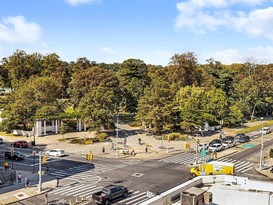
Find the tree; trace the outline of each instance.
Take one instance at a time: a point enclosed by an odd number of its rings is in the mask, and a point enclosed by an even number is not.
[[[102,86],[96,86],[98,87],[93,87],[92,90],[83,97],[82,98],[77,109],[78,111],[82,113],[82,117],[85,122],[90,128],[93,131],[98,131],[102,128],[111,128],[113,127],[114,121],[113,117],[115,112],[116,107],[115,106],[118,102],[113,89],[112,90]]]
[[[52,115],[55,112],[51,111],[53,110],[57,112],[58,103],[57,98],[60,95],[57,92],[57,86],[54,80],[48,77],[33,77],[20,86],[21,87],[13,92],[7,96],[7,103],[4,107],[2,114],[3,122],[3,126],[5,130],[9,131],[16,128],[27,129],[31,129],[37,117],[45,118]]]
[[[183,129],[191,132],[197,128],[195,127],[199,127],[201,126],[205,123],[203,105],[204,96],[205,92],[204,89],[200,87],[195,87],[185,86],[187,87],[183,87],[176,93],[175,103],[180,113],[180,120],[181,118],[180,127]]]
[[[150,80],[148,76],[148,71],[147,66],[142,60],[136,59],[129,59],[124,61],[121,65],[119,72],[118,70],[118,75],[120,83],[120,87],[123,93],[126,111],[133,112],[137,111],[136,110],[138,101],[143,94],[144,92],[145,86],[146,88],[149,84]]]
[[[68,91],[70,95],[70,99],[75,109],[78,106],[81,99],[83,97],[90,92],[93,88],[98,87],[102,87],[107,88],[114,91],[115,96],[120,97],[119,81],[113,72],[109,70],[98,67],[93,67],[86,70],[82,70],[81,72],[77,72],[72,75],[72,80],[69,84],[69,89]]]

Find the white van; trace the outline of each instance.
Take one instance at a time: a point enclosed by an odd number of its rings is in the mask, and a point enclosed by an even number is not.
[[[259,130],[259,134],[265,134],[263,135],[270,133],[270,128],[268,127],[263,127],[263,128]]]

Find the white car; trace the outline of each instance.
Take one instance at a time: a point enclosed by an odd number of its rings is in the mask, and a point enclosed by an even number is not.
[[[65,156],[64,150],[58,149],[53,149],[46,152],[47,157],[48,156],[52,156],[59,157]]]
[[[221,144],[213,144],[211,145],[210,145],[208,149],[209,149],[210,152],[217,152],[222,150],[223,149]]]
[[[263,128],[259,130],[259,134],[265,134],[263,135],[270,133],[270,128],[268,127],[263,127]]]

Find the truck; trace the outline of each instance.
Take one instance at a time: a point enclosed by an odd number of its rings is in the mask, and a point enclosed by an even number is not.
[[[212,161],[204,164],[200,164],[191,168],[190,171],[190,175],[193,177],[200,176],[202,173],[203,170],[204,175],[234,175],[235,173],[235,164],[233,163],[217,161]]]
[[[109,186],[105,186],[101,191],[96,192],[92,194],[92,199],[98,204],[106,205],[110,204],[113,201],[119,198],[126,198],[128,194],[128,190],[125,186],[117,185],[107,185]]]

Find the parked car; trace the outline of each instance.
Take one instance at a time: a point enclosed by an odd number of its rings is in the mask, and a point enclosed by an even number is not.
[[[105,187],[100,191],[92,194],[92,199],[98,204],[107,205],[111,203],[111,201],[115,200],[122,197],[126,198],[128,194],[128,190],[125,186],[115,185],[109,185]]]
[[[6,151],[5,154],[5,158],[8,159],[20,160],[25,159],[25,155],[18,151],[13,152],[13,157],[12,154],[10,151]]]
[[[220,139],[216,139],[212,140],[209,144],[209,146],[213,145],[214,144],[221,144],[222,146],[222,140]]]
[[[223,149],[221,144],[213,144],[209,146],[208,150],[211,152],[217,152],[222,150]]]
[[[59,157],[65,156],[65,154],[64,150],[58,149],[53,149],[46,152],[47,157],[48,156],[52,156]]]
[[[13,147],[26,148],[28,147],[28,142],[21,140],[19,141],[17,141],[12,144]]]
[[[199,143],[198,145],[198,149],[200,152],[203,148],[203,150],[207,150],[208,148],[208,144],[204,143]]]
[[[250,137],[246,135],[242,136],[237,140],[241,143],[249,142],[250,141]]]
[[[222,139],[222,147],[226,149],[227,148],[228,148],[232,147],[236,145],[235,138],[232,136],[228,136]]]
[[[270,128],[268,127],[262,127],[264,128],[260,129],[258,133],[261,134],[265,134],[263,135],[268,134],[270,133]]]
[[[0,144],[3,144],[3,138],[0,138]]]

